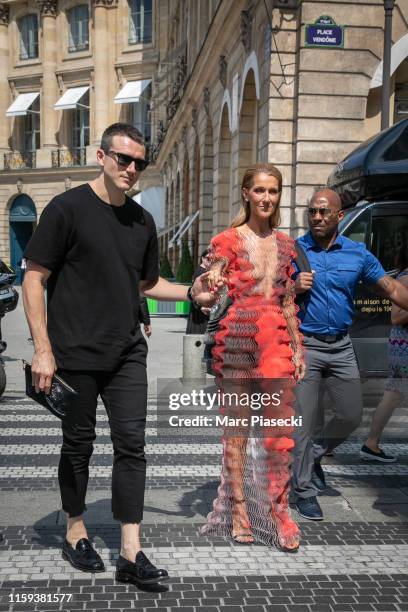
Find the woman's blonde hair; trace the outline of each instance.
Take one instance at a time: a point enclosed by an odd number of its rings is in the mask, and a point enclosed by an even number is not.
[[[278,180],[279,192],[282,192],[282,174],[272,163],[259,163],[246,169],[242,182],[241,189],[242,206],[239,212],[232,222],[230,227],[237,227],[246,223],[250,217],[250,203],[244,199],[243,189],[249,189],[253,186],[254,178],[257,174],[263,173],[274,177]],[[277,227],[280,223],[280,196],[276,209],[269,219],[269,223],[272,228]]]

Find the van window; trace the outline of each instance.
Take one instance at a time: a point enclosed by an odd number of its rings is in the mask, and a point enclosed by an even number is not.
[[[370,246],[370,225],[371,217],[370,210],[366,210],[353,221],[350,224],[344,232],[343,235],[348,238],[354,241],[364,243],[369,250]]]
[[[408,233],[408,219],[407,215],[401,215],[379,216],[374,216],[372,220],[371,245],[371,251],[379,260],[386,271],[390,271],[396,268],[395,258],[402,244],[403,239]]]
[[[395,161],[404,160],[408,159],[408,127],[403,130],[403,131],[397,139],[383,154],[383,161]]]

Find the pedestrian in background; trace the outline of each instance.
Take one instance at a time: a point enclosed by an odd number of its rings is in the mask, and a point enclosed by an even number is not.
[[[392,326],[388,343],[389,376],[384,394],[373,415],[370,429],[367,439],[360,450],[360,457],[365,460],[373,460],[385,463],[391,463],[397,461],[398,457],[386,454],[379,446],[380,437],[394,410],[401,405],[404,399],[408,397],[408,311],[392,304],[391,319]],[[399,272],[397,277],[404,286],[408,287],[408,239],[406,236],[398,253],[396,263]]]

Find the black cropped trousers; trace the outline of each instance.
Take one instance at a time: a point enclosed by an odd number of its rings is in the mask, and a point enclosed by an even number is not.
[[[67,415],[62,422],[63,439],[58,474],[63,509],[70,517],[79,516],[86,510],[85,500],[89,475],[89,463],[93,450],[93,443],[96,437],[95,433],[97,400],[100,394],[108,416],[111,439],[113,446],[112,493],[112,514],[117,521],[128,523],[140,523],[143,515],[146,468],[146,461],[144,452],[146,415],[147,406],[146,341],[142,338],[131,352],[115,371],[82,371],[59,369],[58,374],[79,393],[79,397],[74,400]]]

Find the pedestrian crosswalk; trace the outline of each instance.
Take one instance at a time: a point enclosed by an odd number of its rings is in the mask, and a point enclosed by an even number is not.
[[[342,486],[331,489],[322,500],[325,511],[334,508],[330,518],[319,524],[302,521],[302,544],[298,555],[291,555],[259,545],[243,548],[220,536],[204,537],[199,532],[216,492],[220,471],[222,447],[220,438],[203,433],[196,439],[158,434],[154,398],[149,399],[146,435],[147,476],[146,509],[150,520],[143,527],[144,540],[148,555],[159,566],[166,567],[172,578],[168,603],[162,593],[146,604],[142,594],[130,586],[115,592],[112,575],[119,550],[119,530],[112,522],[91,524],[89,533],[98,551],[106,561],[107,578],[88,577],[69,566],[61,559],[60,548],[64,533],[58,502],[50,509],[47,522],[38,521],[33,525],[14,525],[12,521],[1,526],[0,559],[2,588],[1,611],[7,594],[29,589],[67,587],[74,593],[82,593],[85,587],[95,610],[95,594],[103,592],[105,609],[152,608],[182,609],[185,595],[190,593],[190,586],[197,590],[199,603],[188,609],[211,609],[211,595],[204,589],[232,589],[239,593],[247,588],[246,602],[265,612],[273,607],[257,607],[256,591],[268,592],[269,601],[278,605],[279,597],[273,590],[279,584],[286,612],[302,608],[300,589],[309,595],[307,612],[312,612],[322,602],[318,591],[324,583],[331,585],[331,597],[339,597],[327,611],[341,609],[342,597],[352,597],[356,609],[363,609],[365,584],[370,580],[371,611],[404,610],[403,590],[408,578],[408,523],[394,511],[373,514],[378,501],[369,488],[377,487],[406,509],[407,505],[408,446],[402,435],[394,437],[385,444],[387,452],[398,455],[398,462],[390,465],[362,462],[359,457],[361,440],[354,438],[337,448],[334,457],[325,461],[325,473]],[[33,500],[45,490],[57,495],[58,458],[61,442],[60,422],[41,407],[17,396],[0,404],[0,491],[7,492],[7,499]],[[92,509],[109,499],[113,458],[108,419],[102,407],[97,413],[97,436],[91,461],[89,488]],[[360,482],[365,502],[354,512],[351,491],[357,492]],[[385,588],[394,588],[392,608],[381,607]],[[120,607],[119,591],[133,600],[135,605]],[[175,593],[185,593],[175,606]]]
[[[23,397],[11,402],[0,403],[0,441],[2,452],[2,469],[1,478],[29,478],[44,477],[52,479],[56,477],[56,458],[60,455],[61,431],[60,422],[42,407],[29,401]],[[215,477],[219,476],[222,447],[219,437],[202,432],[199,440],[170,436],[168,432],[163,437],[155,426],[157,420],[155,398],[149,398],[146,433],[147,477],[178,476],[192,476]],[[389,442],[386,446],[388,453],[399,456],[399,462],[391,465],[362,462],[358,455],[362,441],[351,440],[344,443],[336,449],[335,456],[346,460],[324,466],[326,473],[341,476],[408,476],[408,441]],[[91,463],[90,476],[109,478],[111,474],[112,449],[108,419],[102,406],[97,412],[97,424],[93,455],[99,459],[95,465]],[[49,465],[44,465],[45,457],[49,457]],[[149,466],[149,457],[154,459],[153,465]],[[25,465],[20,464],[20,458],[24,458]],[[184,461],[188,457],[188,464]]]

